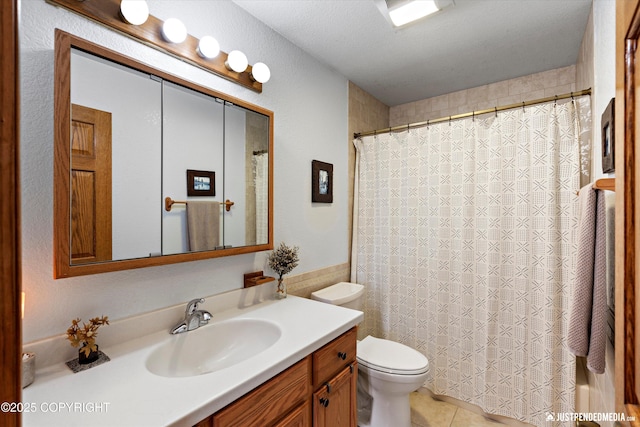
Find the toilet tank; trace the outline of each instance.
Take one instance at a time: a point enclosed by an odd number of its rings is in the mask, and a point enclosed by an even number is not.
[[[331,304],[359,310],[362,310],[364,289],[364,285],[348,282],[341,282],[311,293],[311,299]]]

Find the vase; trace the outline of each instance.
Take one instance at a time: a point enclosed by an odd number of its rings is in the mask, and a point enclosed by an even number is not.
[[[283,279],[279,277],[276,293],[276,298],[279,299],[283,299],[287,297],[287,293],[286,284],[285,284]]]
[[[89,364],[95,362],[99,357],[98,345],[96,345],[96,349],[95,351],[91,351],[87,357],[86,353],[84,351],[84,346],[79,350],[78,363],[82,365],[87,364]]]

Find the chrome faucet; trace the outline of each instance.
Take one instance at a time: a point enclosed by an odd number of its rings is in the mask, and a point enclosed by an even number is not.
[[[207,324],[211,320],[212,316],[207,310],[198,310],[198,304],[204,303],[204,298],[198,298],[190,301],[187,305],[185,312],[185,318],[173,328],[171,330],[171,334],[176,334],[193,330]]]

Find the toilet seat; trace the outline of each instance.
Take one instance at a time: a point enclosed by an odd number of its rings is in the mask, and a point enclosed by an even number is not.
[[[418,375],[423,374],[428,371],[428,359],[422,354],[414,349],[400,343],[388,340],[368,336],[358,343],[356,356],[359,364],[369,369],[386,373],[397,375]]]

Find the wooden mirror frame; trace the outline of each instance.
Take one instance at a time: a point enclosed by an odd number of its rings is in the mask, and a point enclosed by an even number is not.
[[[273,112],[222,93],[211,90],[156,69],[113,51],[56,29],[55,38],[54,103],[54,175],[53,179],[54,191],[53,215],[54,261],[54,279],[162,265],[273,250]],[[71,86],[70,63],[72,47],[124,65],[208,95],[226,100],[236,105],[269,117],[269,131],[268,242],[264,244],[206,251],[121,260],[107,261],[91,264],[70,265],[71,250],[69,237],[70,227],[70,132]],[[161,200],[157,207],[161,210]]]

